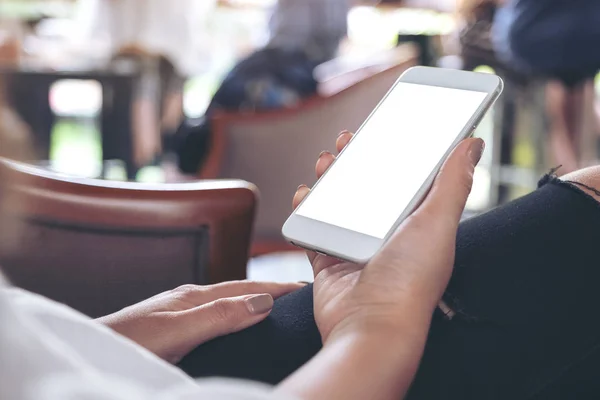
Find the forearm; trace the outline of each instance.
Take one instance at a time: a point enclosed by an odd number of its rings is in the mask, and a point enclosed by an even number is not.
[[[403,331],[384,334],[367,334],[361,333],[349,334],[333,339],[309,362],[280,385],[277,390],[285,394],[304,399],[399,399],[405,396],[417,371],[426,340],[429,322],[426,326],[412,326]]]

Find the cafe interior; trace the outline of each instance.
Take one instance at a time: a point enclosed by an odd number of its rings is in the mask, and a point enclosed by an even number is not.
[[[270,46],[280,26],[302,27],[303,21],[275,21],[276,0],[147,1],[143,7],[139,1],[71,0],[0,0],[0,129],[16,141],[29,144],[25,159],[0,158],[0,166],[11,176],[19,177],[23,205],[13,216],[21,221],[18,244],[0,251],[0,263],[12,283],[58,301],[94,317],[108,314],[160,292],[185,284],[208,284],[243,279],[283,282],[313,281],[313,272],[304,252],[286,242],[281,233],[297,185],[315,183],[314,163],[321,150],[335,151],[335,139],[342,130],[356,131],[403,71],[421,65],[499,74],[505,82],[504,92],[475,133],[486,141],[486,151],[476,171],[464,218],[480,214],[535,190],[539,177],[559,163],[549,147],[549,133],[555,121],[548,112],[548,99],[554,92],[543,73],[522,72],[494,56],[484,22],[472,23],[464,1],[444,0],[355,1],[337,16],[301,14],[317,26],[342,21],[333,52],[310,60],[310,88],[285,65],[290,60],[251,58]],[[579,165],[592,165],[597,161],[596,93],[600,93],[600,80],[591,78],[581,89]],[[236,81],[258,69],[291,79],[294,90],[271,86],[273,81],[255,83],[251,99],[237,99]],[[473,40],[466,28],[481,29]],[[252,59],[257,62],[247,69],[238,66]]]

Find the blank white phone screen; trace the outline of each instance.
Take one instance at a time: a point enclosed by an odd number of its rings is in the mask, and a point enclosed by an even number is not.
[[[462,131],[486,97],[487,93],[475,91],[399,82],[362,127],[348,147],[295,213],[302,216],[381,239],[385,237],[427,178]]]

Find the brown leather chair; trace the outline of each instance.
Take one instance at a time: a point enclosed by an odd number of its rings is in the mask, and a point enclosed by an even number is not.
[[[0,249],[0,266],[14,284],[71,306],[93,317],[108,314],[158,293],[187,283],[204,284],[245,278],[249,244],[256,203],[255,186],[241,180],[218,180],[179,184],[149,185],[94,180],[64,176],[35,167],[0,159],[0,173],[10,178],[0,182],[1,194],[16,194],[20,201],[1,221],[18,222],[22,229],[17,229],[18,245],[13,249]]]
[[[330,96],[314,98],[296,108],[251,114],[237,113],[220,114],[214,118],[212,145],[207,161],[199,175],[204,178],[227,178],[244,179],[257,185],[262,195],[258,210],[252,254],[257,255],[289,249],[281,235],[281,228],[291,209],[291,198],[300,183],[311,184],[315,181],[314,167],[317,156],[322,149],[334,151],[336,135],[343,129],[356,130],[367,117],[400,75],[408,68],[414,65],[418,56],[417,51],[406,49],[404,57],[397,58],[395,63],[352,85]]]

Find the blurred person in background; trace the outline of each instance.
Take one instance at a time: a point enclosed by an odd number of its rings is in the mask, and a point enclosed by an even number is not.
[[[183,115],[183,88],[186,78],[198,71],[199,66],[208,55],[202,53],[203,43],[207,36],[202,27],[210,12],[216,6],[216,0],[178,0],[174,2],[159,0],[81,0],[78,6],[77,21],[82,34],[79,39],[83,45],[97,44],[100,50],[107,52],[116,64],[131,61],[140,69],[141,75],[136,90],[133,112],[134,159],[138,167],[151,163],[161,153],[163,143],[170,148],[170,138],[179,125]],[[113,99],[114,107],[119,107],[119,99]]]
[[[516,131],[517,109],[517,97],[512,90],[512,86],[523,87],[529,82],[530,77],[525,73],[499,56],[492,39],[492,33],[494,28],[496,15],[504,0],[461,0],[458,8],[461,24],[459,31],[460,54],[462,61],[462,68],[466,70],[473,70],[483,66],[490,67],[505,80],[506,86],[501,102],[502,114],[502,122],[500,130],[498,162],[502,165],[512,165]],[[499,185],[497,192],[498,205],[510,200],[510,189],[505,185]]]
[[[28,140],[37,137],[49,138],[51,129],[54,123],[55,119],[49,104],[47,90],[43,90],[44,86],[32,81],[30,77],[10,73],[11,72],[18,69],[23,57],[23,43],[32,29],[42,18],[25,21],[14,18],[4,19],[0,14],[0,68],[5,68],[10,72],[0,74],[0,129],[15,140]],[[47,158],[47,154],[41,149],[45,147],[42,143],[39,153],[35,152],[35,157]],[[47,134],[39,134],[46,131]]]
[[[523,79],[516,70],[502,60],[498,55],[492,39],[492,33],[496,15],[500,6],[503,4],[504,0],[462,0],[458,8],[459,14],[463,23],[459,33],[459,39],[461,47],[461,56],[463,60],[463,68],[467,70],[472,70],[480,66],[489,66],[499,73],[504,76],[508,75],[511,79],[519,81]]]
[[[15,157],[25,158],[21,150],[27,148],[28,140],[31,140],[31,133],[29,127],[23,121],[19,114],[12,107],[7,100],[7,90],[5,81],[6,77],[0,74],[0,136],[3,131],[5,137],[11,139],[4,141],[5,150],[6,154],[14,154]],[[12,67],[18,63],[20,58],[21,47],[20,42],[14,33],[15,27],[8,24],[3,21],[0,24],[0,69],[4,66]]]
[[[279,0],[276,4],[269,22],[270,37],[266,46],[238,63],[228,74],[220,85],[202,118],[184,121],[177,134],[179,167],[182,172],[195,175],[199,170],[208,150],[211,132],[210,120],[212,115],[220,110],[229,111],[252,112],[278,109],[295,106],[303,100],[316,95],[318,83],[312,74],[316,66],[335,57],[341,42],[347,35],[347,16],[352,0]]]
[[[581,167],[582,159],[580,137],[581,126],[584,103],[584,86],[591,81],[600,68],[600,2],[596,0],[504,0],[496,15],[493,36],[497,51],[506,62],[528,73],[540,75],[551,79],[547,86],[547,113],[550,120],[550,146],[555,162],[563,165],[562,172],[569,172]]]

